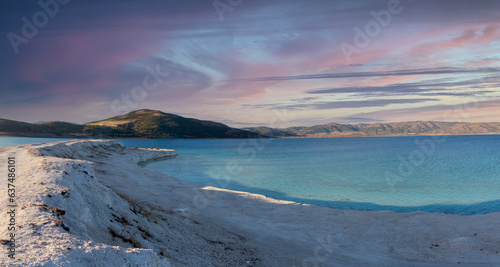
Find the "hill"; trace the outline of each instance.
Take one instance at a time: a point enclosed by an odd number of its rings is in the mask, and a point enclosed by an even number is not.
[[[81,132],[84,128],[84,126],[82,125],[65,122],[62,122],[57,121],[53,122],[49,122],[39,123],[37,125],[45,129],[49,132],[58,135],[68,134]]]
[[[260,127],[256,127],[244,128],[244,130],[252,131],[260,134],[264,136],[273,137],[289,137],[296,136],[298,135],[294,133],[289,131],[286,131],[278,129],[274,129],[269,127],[262,126]]]
[[[400,136],[423,135],[458,135],[481,134],[500,134],[500,123],[495,122],[485,123],[449,122],[420,121],[414,122],[377,123],[371,124],[343,124],[333,123],[308,127],[291,127],[283,129],[273,129],[264,127],[248,128],[250,130],[263,134],[272,132],[274,137],[320,137],[375,136]]]
[[[28,132],[40,134],[44,132],[44,128],[34,124],[33,124],[16,121],[4,119],[0,119],[0,134],[4,135],[6,134],[19,135],[23,133],[28,133]]]
[[[0,119],[0,135],[9,136],[42,137],[90,137],[107,138],[111,137],[118,138],[128,137],[133,138],[256,138],[263,137],[259,134],[254,132],[232,128],[221,123],[182,117],[174,114],[170,114],[152,110],[143,109],[141,110],[133,111],[124,115],[114,117],[81,125],[64,122],[49,122],[34,124],[4,119]]]
[[[46,122],[34,124],[4,119],[0,119],[0,136],[45,137],[73,137],[110,138],[248,138],[271,137],[346,137],[369,136],[401,136],[424,135],[461,135],[484,134],[500,134],[500,122],[480,123],[423,121],[363,124],[344,124],[332,123],[307,127],[302,126],[277,129],[263,126],[250,128],[240,129],[233,128],[221,123],[184,117],[155,110],[141,109],[122,115],[81,125],[65,122]]]
[[[19,136],[24,136],[28,137],[35,136],[43,137],[64,136],[73,133],[81,132],[84,126],[65,122],[49,122],[37,124],[34,124],[10,120],[4,119],[0,119],[0,135]]]
[[[253,132],[232,128],[224,124],[216,122],[194,119],[152,110],[142,109],[123,115],[114,117],[107,119],[86,124],[84,131],[91,132],[96,130],[101,131],[105,136],[120,137],[162,138],[258,138],[259,134]]]

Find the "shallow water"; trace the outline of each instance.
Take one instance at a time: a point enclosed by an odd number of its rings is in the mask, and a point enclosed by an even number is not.
[[[391,210],[397,212],[422,211],[461,214],[482,214],[500,211],[500,136],[485,136],[399,137],[337,138],[319,139],[266,139],[196,140],[162,139],[149,140],[139,139],[120,139],[126,146],[170,148],[177,150],[181,155],[173,159],[151,162],[146,168],[168,174],[182,180],[202,185],[207,185],[261,194],[275,198],[335,208],[362,210]],[[28,138],[0,138],[0,147],[17,143],[46,142],[55,140]]]

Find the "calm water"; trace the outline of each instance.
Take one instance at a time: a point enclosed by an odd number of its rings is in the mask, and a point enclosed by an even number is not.
[[[181,154],[174,159],[152,162],[145,168],[165,173],[180,179],[198,184],[262,194],[274,198],[343,209],[370,210],[390,210],[398,212],[423,211],[462,214],[481,214],[500,211],[500,136],[449,136],[445,137],[384,137],[362,138],[300,139],[208,140],[158,140],[120,139],[126,146],[172,148]],[[0,138],[0,146],[24,143],[53,141],[60,139]]]

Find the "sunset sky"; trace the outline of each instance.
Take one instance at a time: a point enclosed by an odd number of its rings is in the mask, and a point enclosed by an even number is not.
[[[0,32],[3,36],[0,43],[0,118],[31,122],[56,120],[82,123],[118,115],[140,108],[154,109],[185,116],[222,122],[235,127],[269,125],[277,111],[286,113],[287,125],[313,125],[331,122],[347,123],[428,120],[453,121],[500,121],[500,1],[437,0],[433,1],[403,0],[320,0],[219,0],[165,0],[137,1],[41,0],[47,7],[43,7],[36,1],[3,0],[0,4]]]

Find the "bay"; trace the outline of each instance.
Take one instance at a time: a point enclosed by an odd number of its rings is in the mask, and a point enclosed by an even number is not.
[[[203,185],[260,194],[274,198],[340,209],[405,212],[420,211],[472,215],[500,211],[500,135],[476,135],[472,136],[442,136],[333,138],[241,139],[117,139],[129,147],[151,147],[175,149],[180,153],[176,158],[148,163],[145,168],[167,174],[181,180]],[[38,142],[50,142],[63,139],[21,138],[0,138],[0,146]]]

